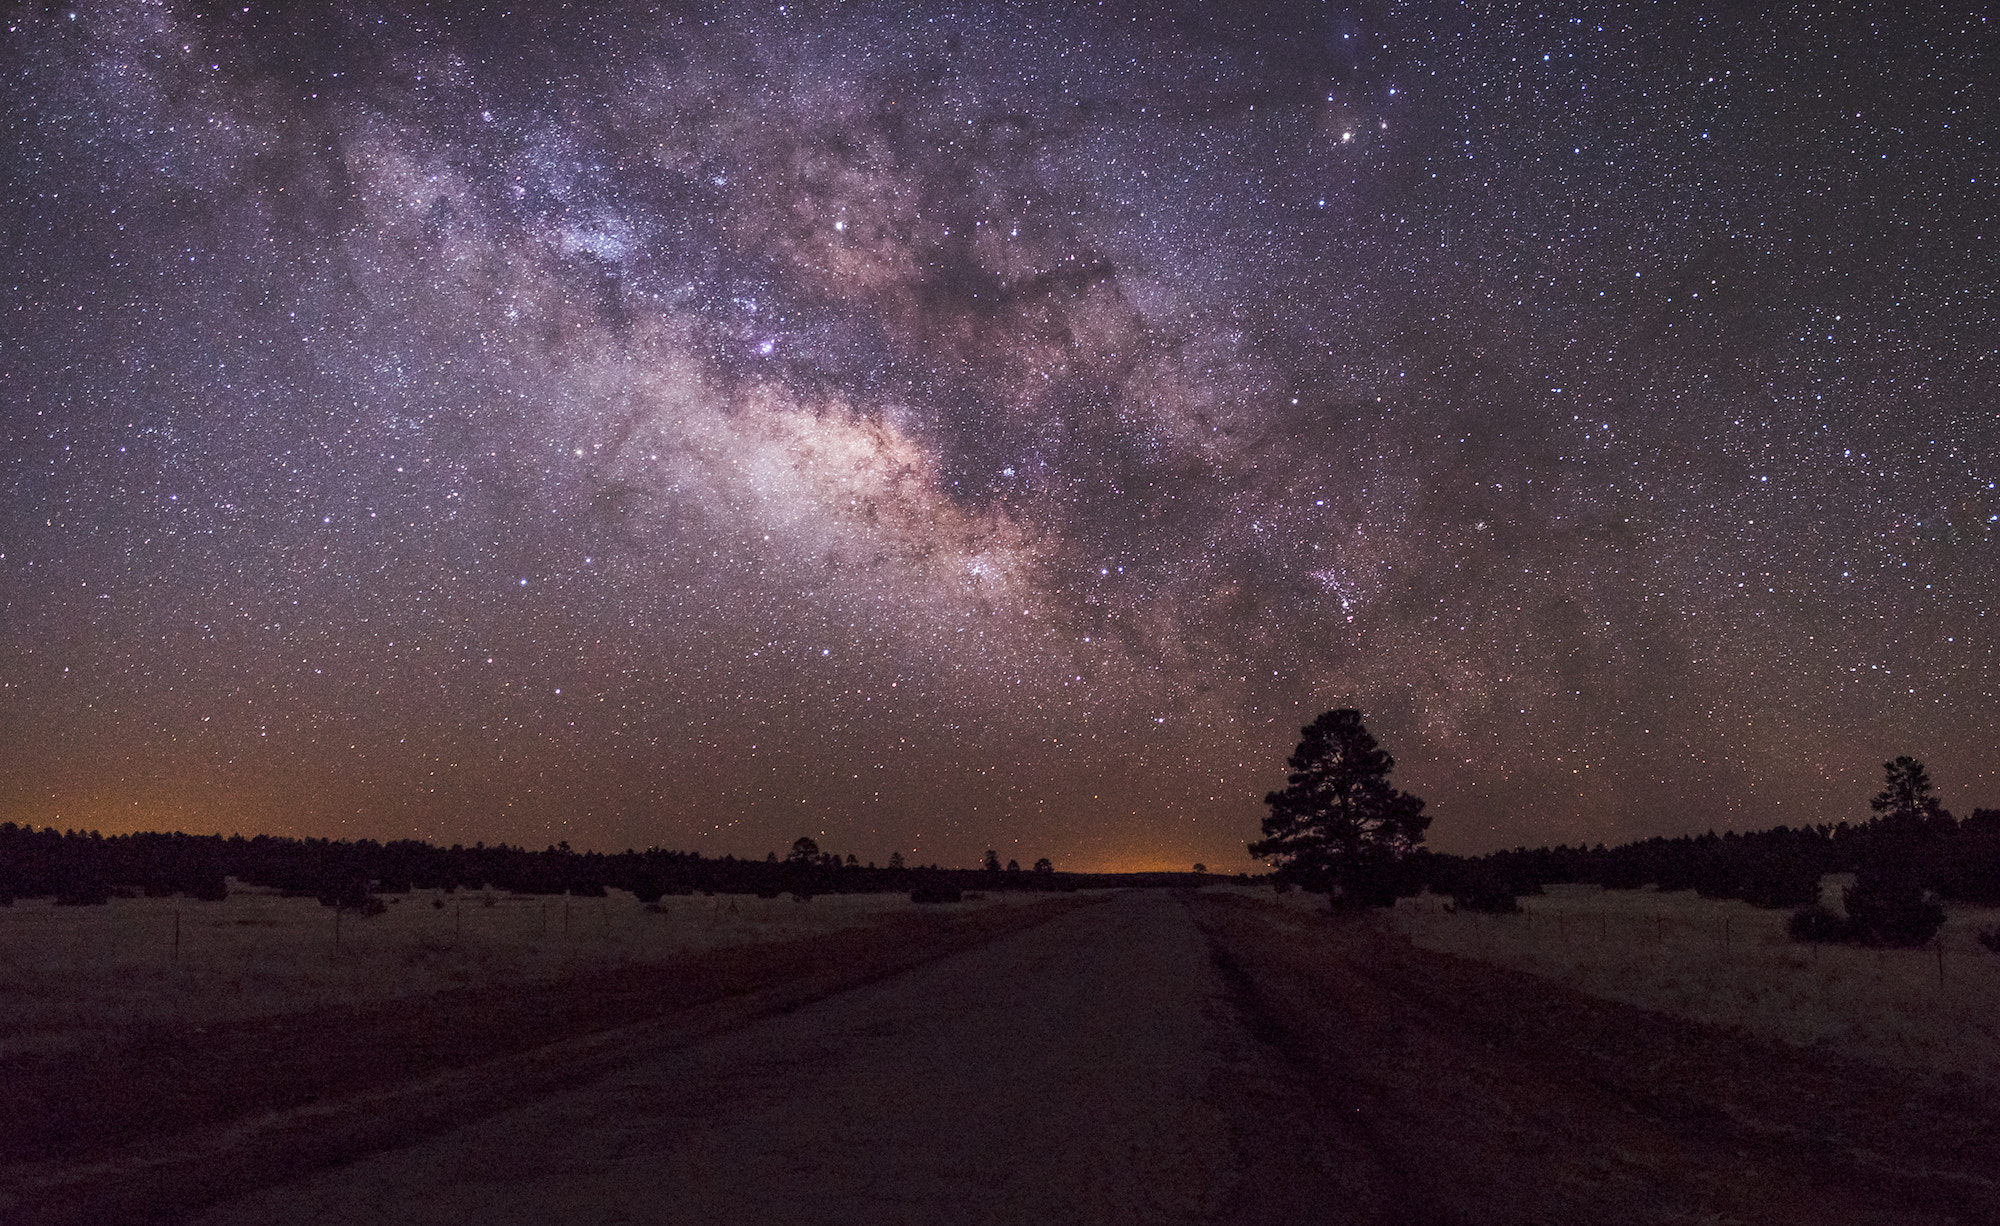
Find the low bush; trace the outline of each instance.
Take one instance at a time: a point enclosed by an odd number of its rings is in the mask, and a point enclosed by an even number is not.
[[[197,901],[214,902],[226,901],[229,893],[229,888],[225,876],[219,872],[203,874],[197,874],[183,884],[184,893]]]
[[[78,906],[105,905],[109,903],[112,892],[109,886],[102,881],[83,879],[63,882],[55,892],[54,903],[60,906]]]
[[[917,886],[911,891],[910,898],[913,903],[928,904],[955,903],[963,900],[962,891],[955,887],[940,885]]]
[[[1794,941],[1812,943],[1837,943],[1847,941],[1852,937],[1853,929],[1848,919],[1822,905],[1815,903],[1795,911],[1788,922],[1788,932]]]
[[[1794,940],[1805,942],[1843,942],[1883,948],[1913,948],[1928,944],[1938,933],[1945,920],[1945,907],[1918,884],[1906,879],[1865,874],[1844,892],[1845,917],[1815,903],[1794,912],[1787,927]]]
[[[1763,909],[1780,909],[1813,905],[1819,900],[1821,875],[1816,865],[1801,867],[1773,867],[1754,870],[1747,876],[1740,896],[1745,902]]]
[[[1509,914],[1521,911],[1517,896],[1511,888],[1492,881],[1474,881],[1460,884],[1451,890],[1452,905],[1455,910],[1489,914]]]
[[[1864,876],[1856,885],[1848,888],[1844,896],[1854,939],[1871,946],[1902,948],[1921,946],[1929,942],[1942,926],[1945,918],[1945,908],[1912,881],[1870,880]]]
[[[1433,891],[1450,896],[1453,910],[1489,914],[1509,914],[1519,912],[1518,896],[1525,893],[1540,895],[1544,893],[1538,882],[1526,887],[1490,866],[1474,863],[1454,865],[1448,863],[1435,875]],[[1391,897],[1387,905],[1394,905]]]

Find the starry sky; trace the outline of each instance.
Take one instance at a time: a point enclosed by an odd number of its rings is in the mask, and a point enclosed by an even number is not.
[[[1257,867],[1244,853],[1301,725],[1329,707],[1360,707],[1448,852],[1864,818],[1886,757],[1924,758],[1948,806],[2000,805],[2000,673],[1989,606],[2000,587],[2000,359],[1995,30],[1972,4],[1879,23],[1830,7],[1748,18],[1725,6],[1193,4],[213,5],[129,1],[7,8],[0,96],[0,818],[43,825],[683,849],[759,856],[804,834],[863,859],[972,864],[986,848],[1067,868]]]

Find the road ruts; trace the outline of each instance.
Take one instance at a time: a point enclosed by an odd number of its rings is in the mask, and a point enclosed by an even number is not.
[[[1133,894],[624,1070],[599,1082],[331,1172],[215,1206],[198,1220],[212,1225],[284,1222],[437,1224],[452,1223],[1127,1223],[1150,1226],[1211,1222],[1227,1211],[1235,1176],[1229,1117],[1210,1092],[1231,1025],[1220,980],[1183,903],[1160,893]]]
[[[0,1220],[8,1226],[145,1226],[182,1221],[202,1206],[412,1144],[472,1121],[597,1081],[618,1069],[894,975],[1103,900],[1104,895],[1066,895],[1000,906],[892,911],[873,923],[811,938],[697,952],[663,962],[591,970],[556,980],[481,982],[429,996],[375,1001],[163,1034],[142,1031],[87,1065],[10,1061],[0,1071]]]
[[[1237,898],[1208,896],[1194,902],[1195,914],[1248,1029],[1266,1053],[1265,1066],[1286,1068],[1295,1114],[1269,1113],[1244,1125],[1288,1152],[1270,1167],[1312,1170],[1319,1186],[1345,1183],[1349,1218],[1386,1223],[1743,1223],[1818,1226],[2000,1223],[2000,1100],[1990,1087],[1927,1087],[1923,1078],[1801,1051],[1590,997],[1526,975],[1412,948],[1368,918],[1342,920]],[[1244,1203],[1258,1221],[1300,1220]]]
[[[330,1224],[688,1223],[1365,1224],[1753,1223],[1870,1226],[2000,1222],[1994,1096],[1982,1090],[1930,1091],[1908,1077],[1748,1040],[1586,997],[1545,981],[1410,948],[1371,919],[1339,920],[1245,897],[1134,892],[814,1002],[626,1062],[606,1075],[364,1159],[215,1203],[195,1220],[215,1226],[302,1222]]]

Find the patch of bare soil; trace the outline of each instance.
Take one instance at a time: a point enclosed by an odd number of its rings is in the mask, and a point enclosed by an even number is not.
[[[0,1062],[0,1221],[23,1223],[172,1221],[223,1196],[277,1183],[412,1141],[583,1082],[635,1058],[832,995],[1037,924],[1098,899],[1060,898],[1038,903],[963,912],[912,910],[867,926],[785,943],[705,951],[668,963],[591,972],[558,981],[470,987],[438,994],[182,1031],[148,1027],[93,1060],[23,1053]]]
[[[2000,1088],[1966,1079],[1931,1079],[1754,1039],[1581,994],[1541,978],[1413,948],[1369,919],[1306,915],[1246,899],[1204,894],[1190,901],[1238,1008],[1277,1074],[1242,1081],[1228,1105],[1245,1173],[1228,1219],[1237,1222],[1324,1220],[1425,1223],[1971,1223],[2000,1223]]]

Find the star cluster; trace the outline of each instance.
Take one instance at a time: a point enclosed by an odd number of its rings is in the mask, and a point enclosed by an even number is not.
[[[1362,707],[1447,851],[1852,819],[1885,756],[1923,756],[1951,804],[1994,803],[2000,438],[1994,30],[1974,6],[1892,26],[1831,8],[1765,19],[1619,7],[1217,5],[199,6],[156,1],[10,9],[0,50],[0,285],[0,816],[47,825],[674,847],[755,855],[804,834],[867,858],[972,863],[986,846],[1075,868],[1239,862],[1299,725],[1330,706]]]

